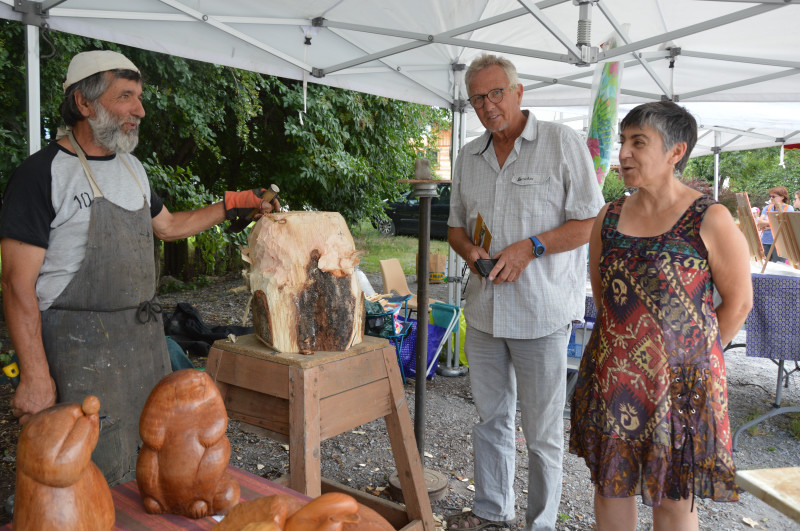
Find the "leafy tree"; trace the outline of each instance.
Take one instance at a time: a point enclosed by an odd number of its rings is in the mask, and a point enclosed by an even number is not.
[[[141,124],[138,156],[147,163],[153,186],[170,210],[179,210],[181,206],[220,198],[224,190],[253,188],[275,183],[281,187],[281,201],[294,209],[338,210],[349,222],[371,217],[382,211],[382,200],[396,198],[405,187],[396,180],[411,177],[415,161],[427,140],[449,125],[448,111],[314,84],[309,85],[305,102],[301,83],[246,71],[164,55],[64,33],[48,32],[47,39],[53,43],[54,54],[41,59],[42,142],[52,141],[61,122],[58,107],[63,97],[61,87],[68,64],[74,54],[89,49],[111,49],[124,53],[141,69],[145,81],[143,99],[146,115]],[[25,93],[24,25],[0,19],[0,147],[0,186],[4,187],[14,168],[27,156]],[[217,235],[219,249],[229,246],[229,238]],[[43,41],[42,50],[51,48]]]
[[[781,185],[786,186],[792,196],[794,191],[800,189],[800,152],[796,150],[785,150],[784,167],[778,165],[780,148],[774,147],[755,150],[720,153],[720,179],[729,178],[729,188],[731,192],[747,192],[753,205],[762,205],[768,198],[767,191],[772,187]],[[707,182],[713,186],[714,174],[714,156],[707,156],[690,159],[685,174],[699,181]]]

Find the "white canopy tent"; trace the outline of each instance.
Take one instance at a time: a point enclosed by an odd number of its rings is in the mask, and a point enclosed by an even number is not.
[[[47,24],[50,28],[164,53],[286,77],[460,110],[464,108],[463,66],[484,51],[505,55],[514,61],[526,88],[523,105],[536,108],[551,107],[587,114],[594,64],[615,59],[625,62],[620,103],[629,105],[665,97],[686,104],[711,101],[721,105],[708,121],[700,115],[704,128],[720,132],[717,143],[701,142],[727,150],[737,147],[724,137],[732,128],[739,137],[760,140],[750,146],[774,145],[800,140],[800,114],[784,112],[786,102],[800,102],[800,63],[795,55],[800,46],[800,0],[469,0],[408,0],[404,2],[341,0],[135,0],[0,0],[0,17],[29,23],[30,74],[37,74],[37,28]],[[741,102],[779,104],[780,124],[769,118],[766,110],[743,110]],[[624,44],[606,52],[596,47],[616,30],[625,33]]]
[[[0,0],[0,17],[27,23],[30,139],[30,151],[39,150],[38,29],[44,27],[164,53],[299,80],[303,80],[430,105],[448,107],[454,111],[453,158],[467,137],[464,68],[483,51],[503,55],[515,62],[525,89],[523,105],[535,109],[554,108],[556,113],[586,115],[590,104],[592,79],[596,64],[611,60],[624,62],[620,104],[627,105],[665,98],[685,104],[713,103],[719,114],[696,111],[707,133],[701,141],[701,149],[711,145],[711,152],[734,148],[733,136],[750,141],[753,147],[800,142],[800,62],[796,56],[800,45],[800,0],[403,0],[133,0]],[[614,31],[621,35],[623,44],[606,52],[598,48]],[[766,118],[774,105],[778,105],[777,120]],[[745,107],[742,103],[758,104],[762,107]]]

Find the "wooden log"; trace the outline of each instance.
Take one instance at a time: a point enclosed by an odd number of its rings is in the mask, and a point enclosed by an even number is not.
[[[243,251],[243,257],[250,265],[250,270],[244,273],[253,298],[251,302],[255,335],[268,346],[280,352],[344,351],[362,341],[365,315],[362,291],[353,270],[359,261],[352,237],[342,216],[334,212],[283,212],[266,215],[257,222],[248,239],[249,248]]]

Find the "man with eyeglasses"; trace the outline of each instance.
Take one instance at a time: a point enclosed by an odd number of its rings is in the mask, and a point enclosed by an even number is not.
[[[566,355],[572,320],[583,319],[586,275],[586,247],[594,219],[604,203],[585,142],[573,130],[558,124],[538,121],[531,112],[521,109],[523,90],[513,64],[503,58],[484,54],[470,64],[465,77],[470,102],[487,132],[464,147],[456,162],[451,197],[448,237],[450,245],[466,262],[477,279],[476,259],[496,258],[497,262],[485,280],[468,282],[464,313],[467,324],[465,349],[469,365],[473,397],[480,419],[473,429],[475,496],[472,510],[447,518],[447,529],[470,530],[504,528],[515,518],[515,406],[519,398],[521,422],[528,452],[528,494],[525,529],[540,530],[555,528],[561,492],[563,445],[563,416],[566,382]],[[479,214],[492,236],[489,253],[471,240]]]

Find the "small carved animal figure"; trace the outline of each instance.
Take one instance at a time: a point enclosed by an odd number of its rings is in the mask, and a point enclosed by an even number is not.
[[[267,528],[273,528],[273,531],[282,531],[287,519],[301,508],[305,502],[287,495],[280,494],[255,499],[236,504],[213,529],[213,531],[252,531],[262,529],[271,531]]]
[[[342,493],[333,492],[324,494],[307,503],[286,495],[275,495],[240,503],[230,511],[220,523],[212,531],[394,531],[394,527],[375,511],[359,503],[352,497]]]
[[[68,403],[59,404],[37,413],[24,426],[19,438],[17,452],[17,467],[13,529],[18,531],[53,529],[82,531],[111,530],[115,521],[115,512],[109,486],[99,469],[90,459],[98,440],[100,402],[96,396],[87,396],[82,404]]]
[[[239,501],[240,489],[238,483],[226,473],[230,452],[230,444],[225,434],[228,418],[222,398],[212,379],[204,372],[193,369],[183,369],[164,377],[155,387],[147,399],[140,418],[140,435],[144,444],[140,450],[137,462],[137,481],[145,510],[150,514],[171,513],[197,519],[216,514],[224,514]]]

